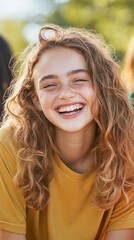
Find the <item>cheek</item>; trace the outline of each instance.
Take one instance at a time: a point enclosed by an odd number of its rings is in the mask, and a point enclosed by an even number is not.
[[[94,102],[95,98],[95,94],[93,88],[83,88],[85,89],[81,89],[81,93],[88,102],[92,104]]]
[[[99,118],[98,117],[98,114],[100,109],[99,108],[99,104],[97,99],[95,95],[95,93],[92,98],[91,107],[91,111],[94,118],[95,119]]]
[[[93,88],[89,88],[87,89],[86,87],[84,90],[83,88],[82,94],[84,97],[84,98],[88,104],[88,105],[93,116],[99,115],[98,114],[98,105],[96,100],[96,96],[94,91]]]
[[[46,109],[47,111],[47,108],[51,106],[53,102],[53,98],[54,99],[52,94],[50,94],[44,93],[39,96],[39,101],[42,108],[44,111]]]
[[[52,99],[49,99],[44,96],[45,97],[39,98],[40,104],[43,109],[47,108],[48,105],[49,107],[50,101]]]

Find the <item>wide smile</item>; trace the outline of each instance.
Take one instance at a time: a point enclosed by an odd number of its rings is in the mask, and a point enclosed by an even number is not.
[[[57,112],[61,115],[66,117],[67,116],[75,116],[79,114],[83,109],[85,105],[82,103],[78,103],[74,104],[61,106],[56,109],[56,113]]]

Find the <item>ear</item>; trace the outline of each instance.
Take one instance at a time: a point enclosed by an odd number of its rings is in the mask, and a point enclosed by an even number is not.
[[[36,97],[34,94],[34,97],[32,99],[33,103],[38,110],[41,111],[42,111],[42,110],[39,99],[36,94]]]

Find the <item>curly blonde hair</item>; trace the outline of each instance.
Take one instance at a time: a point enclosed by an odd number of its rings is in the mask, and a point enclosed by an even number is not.
[[[98,207],[105,209],[110,208],[117,200],[123,194],[128,201],[128,193],[134,184],[134,175],[128,173],[134,164],[133,156],[134,152],[133,112],[128,101],[127,92],[120,78],[120,70],[117,63],[112,59],[111,54],[101,35],[90,30],[71,28],[61,28],[57,26],[60,32],[57,38],[44,40],[42,39],[36,45],[29,45],[20,57],[21,64],[19,70],[17,68],[17,75],[12,85],[11,93],[5,105],[5,109],[6,113],[3,122],[12,126],[12,133],[17,144],[19,143],[18,160],[18,171],[15,180],[17,184],[22,190],[28,206],[35,209],[42,209],[48,205],[49,195],[48,185],[53,175],[53,159],[57,158],[59,154],[54,141],[55,137],[54,127],[46,118],[43,113],[38,110],[34,103],[33,99],[36,95],[33,78],[33,71],[35,66],[40,60],[41,55],[47,50],[60,46],[67,48],[73,48],[80,52],[85,58],[90,76],[92,80],[95,93],[95,101],[92,109],[92,113],[97,125],[97,133],[95,143],[91,150],[94,156],[93,167],[93,171],[97,171],[97,176],[94,184],[96,191],[95,202]],[[97,110],[99,107],[99,114]]]

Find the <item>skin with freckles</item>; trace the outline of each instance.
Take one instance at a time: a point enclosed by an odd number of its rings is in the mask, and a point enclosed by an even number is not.
[[[95,138],[95,133],[96,125],[91,112],[91,107],[93,103],[94,99],[94,92],[91,79],[89,75],[84,57],[73,49],[58,47],[53,49],[46,51],[41,57],[34,69],[34,80],[37,94],[38,98],[37,103],[38,108],[42,111],[47,119],[55,126],[56,132],[56,138],[57,146],[60,152],[61,157],[63,162],[72,169],[78,172],[82,172],[86,170],[90,165],[89,156],[89,151],[90,147],[93,143]],[[69,148],[71,150],[68,152],[65,150]]]
[[[80,54],[74,50],[61,47],[58,47],[47,51],[42,55],[40,60],[35,67],[34,72],[34,77],[37,95],[39,100],[39,107],[44,113],[47,119],[51,122],[58,128],[68,132],[74,132],[78,131],[92,123],[93,117],[91,111],[91,106],[93,102],[94,96],[94,91],[92,86],[92,82],[88,73],[86,63],[84,57]]]

